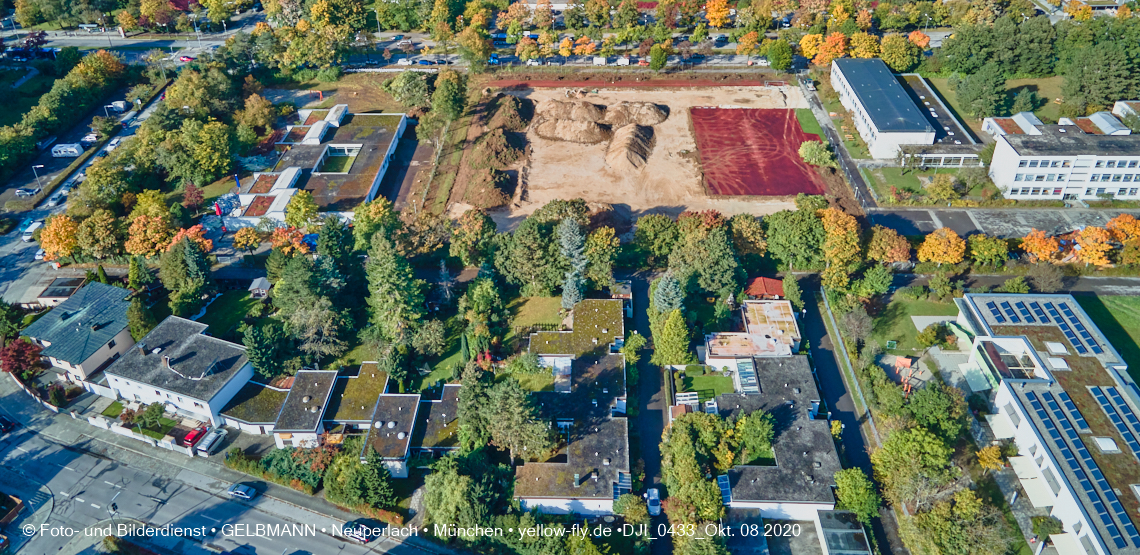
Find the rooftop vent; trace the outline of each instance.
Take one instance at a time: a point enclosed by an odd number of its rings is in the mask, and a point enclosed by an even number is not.
[[[162,347],[157,347],[151,350],[151,354],[158,354],[162,352]]]
[[[382,421],[378,421],[373,423],[373,427],[377,429],[379,429],[383,427],[383,423]]]
[[[609,466],[611,462],[611,459],[609,458],[604,458],[603,461],[603,465],[605,466]]]
[[[399,432],[397,435],[398,439],[403,440],[405,437],[405,433],[403,432]]]
[[[304,403],[308,403],[312,400],[311,396],[307,395],[306,395],[302,397],[302,402]]]
[[[387,424],[387,428],[392,429],[394,429],[396,426],[396,422],[394,421],[389,421]]]

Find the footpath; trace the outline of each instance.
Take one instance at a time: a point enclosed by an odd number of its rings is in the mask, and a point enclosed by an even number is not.
[[[249,475],[226,468],[222,463],[223,455],[219,454],[208,458],[187,455],[151,446],[91,425],[83,418],[74,418],[65,410],[57,414],[47,411],[17,386],[11,376],[0,376],[0,399],[4,400],[0,413],[13,418],[30,431],[59,444],[186,484],[212,494],[221,493],[233,483],[252,479]],[[308,495],[290,488],[267,482],[264,501],[258,505],[258,509],[291,522],[334,528],[361,516],[343,510],[318,497]],[[404,550],[410,547],[426,554],[439,555],[458,555],[462,553],[420,537],[413,536],[398,539]],[[51,511],[50,492],[40,492],[36,485],[25,483],[20,491],[38,500],[35,513],[45,520]],[[19,481],[15,476],[8,477],[0,468],[0,484]],[[40,514],[46,504],[46,513]]]

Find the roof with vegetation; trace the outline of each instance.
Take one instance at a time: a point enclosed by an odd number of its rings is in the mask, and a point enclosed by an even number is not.
[[[412,446],[416,448],[431,449],[452,449],[458,447],[458,394],[461,386],[457,384],[448,384],[443,387],[442,395],[440,400],[421,400],[416,428],[413,435]]]
[[[127,312],[131,303],[126,299],[130,294],[129,290],[100,283],[89,283],[25,329],[21,334],[51,344],[43,349],[42,356],[55,358],[76,365],[81,364],[128,327]]]
[[[302,370],[297,373],[295,379],[274,426],[274,432],[313,432],[318,431],[328,405],[329,399],[338,374],[335,370]]]
[[[354,375],[342,375],[337,380],[325,414],[325,420],[339,423],[354,422],[369,422],[374,414],[377,401],[386,389],[388,378],[386,372],[378,370],[376,363],[364,363]]]
[[[275,422],[289,392],[288,390],[272,388],[263,384],[251,381],[245,385],[223,409],[220,413],[229,418],[236,419],[248,424],[262,424],[271,425]]]
[[[379,397],[361,456],[363,461],[368,449],[372,449],[385,459],[402,459],[406,457],[410,447],[420,402],[420,394],[384,394]]]
[[[580,356],[594,352],[602,352],[617,338],[624,337],[623,303],[621,299],[587,299],[578,303],[573,310],[573,323],[571,331],[548,332],[538,332],[531,335],[530,351],[542,355],[557,355]]]

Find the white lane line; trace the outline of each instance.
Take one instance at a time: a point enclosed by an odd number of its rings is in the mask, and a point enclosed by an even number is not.
[[[78,472],[77,470],[68,466],[64,466],[63,468],[70,470],[74,472]]]
[[[119,486],[114,483],[104,480],[104,483],[113,487],[119,488],[121,486]]]
[[[65,496],[65,497],[70,496],[70,494],[66,492],[60,492],[59,491],[60,495]]]
[[[101,508],[100,505],[93,503],[90,504],[90,505],[95,508],[97,509]]]
[[[81,498],[76,497],[75,500],[79,502],[85,502],[85,500]]]
[[[28,450],[18,446],[15,446],[15,450],[16,449],[22,452],[28,452]]]

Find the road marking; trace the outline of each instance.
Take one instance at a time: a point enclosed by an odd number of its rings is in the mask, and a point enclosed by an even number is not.
[[[934,212],[933,210],[927,210],[928,213],[932,221],[935,225],[935,229],[944,227],[941,221]]]
[[[70,494],[66,492],[60,492],[59,491],[60,495],[65,496],[65,497],[70,496]]]
[[[114,483],[104,480],[104,483],[116,488],[120,488],[120,486]]]
[[[90,504],[90,505],[95,508],[97,509],[101,508],[100,505],[93,503]]]
[[[15,450],[16,449],[23,452],[28,452],[28,450],[18,446],[15,446]]]
[[[81,498],[76,497],[75,500],[79,502],[85,502],[85,500]]]
[[[68,466],[64,466],[63,468],[70,470],[74,472],[78,472],[77,470]]]

